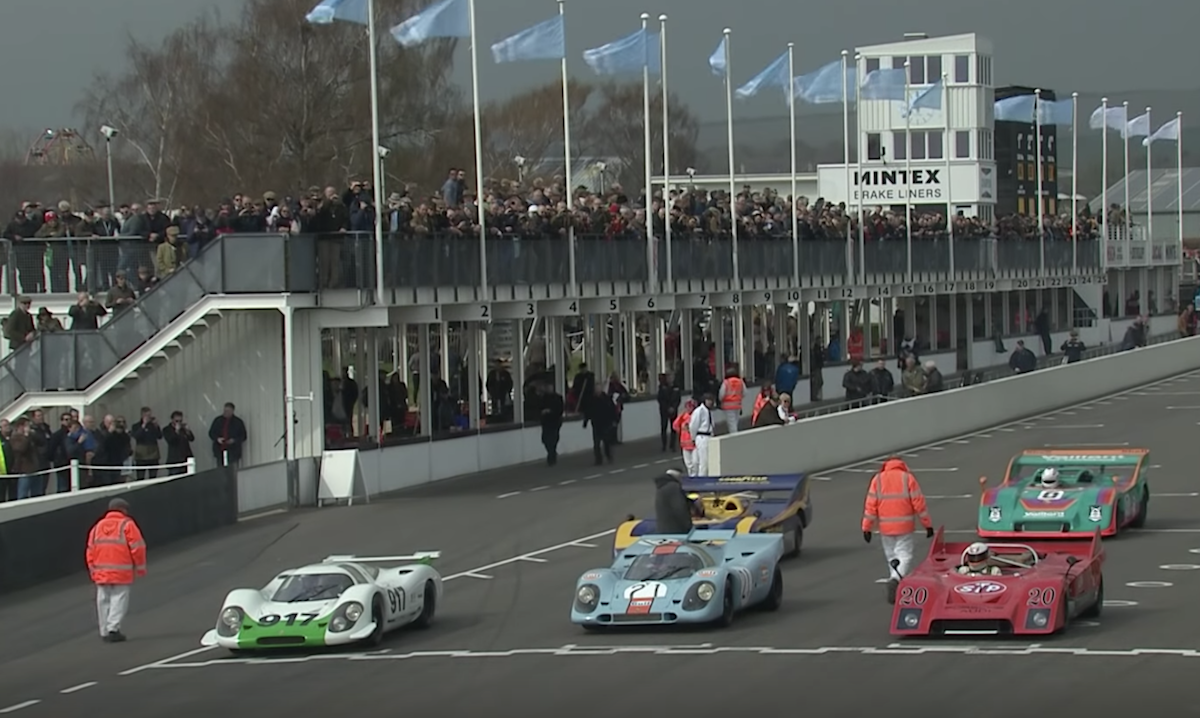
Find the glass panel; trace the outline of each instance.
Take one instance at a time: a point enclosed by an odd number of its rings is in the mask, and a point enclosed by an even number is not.
[[[867,160],[878,160],[882,159],[881,135],[878,133],[867,133]]]
[[[645,239],[635,236],[620,236],[611,238],[592,235],[584,237],[577,237],[576,255],[577,261],[577,279],[581,282],[649,281],[647,247]],[[680,245],[673,238],[673,254]]]
[[[187,267],[183,267],[172,274],[169,281],[163,282],[146,294],[138,305],[143,309],[153,325],[160,328],[165,327],[173,321],[181,314],[205,296],[205,291],[198,281],[192,276]]]
[[[984,272],[991,271],[994,266],[992,259],[996,241],[992,239],[960,239],[956,238],[954,244],[954,272]]]
[[[739,270],[742,277],[791,277],[794,271],[793,256],[793,245],[790,237],[786,238],[769,238],[739,241],[738,250]]]
[[[77,388],[76,383],[77,376],[76,367],[75,334],[70,332],[56,332],[40,335],[38,345],[38,351],[41,355],[43,389],[73,390]]]
[[[282,235],[259,235],[255,237],[232,237],[224,242],[223,265],[224,291],[231,293],[270,292],[287,292],[286,275],[287,266],[285,248],[286,237]]]
[[[996,242],[997,271],[1011,271],[1016,270],[1035,271],[1040,269],[1040,242],[1011,241]]]
[[[943,137],[943,132],[940,130],[931,130],[926,133],[927,153],[928,159],[937,160],[944,159],[943,148],[944,150]]]
[[[941,79],[943,73],[942,60],[942,56],[939,55],[927,56],[927,63],[926,72],[927,80],[930,84],[935,83]]]
[[[83,389],[89,386],[114,367],[123,357],[106,340],[102,331],[77,332],[75,348],[76,358],[75,362],[77,371],[76,384],[78,389]]]
[[[799,245],[800,257],[799,255],[800,271],[802,276],[845,276],[847,272],[846,242],[842,240],[814,240],[812,241],[802,241]]]
[[[911,132],[909,145],[912,160],[922,160],[926,159],[926,132]]]
[[[488,258],[487,279],[489,285],[516,285],[568,283],[570,275],[569,254],[569,240],[565,238],[532,238],[510,237],[487,239]]]
[[[876,57],[870,57],[865,59],[865,70],[864,75],[876,71],[880,69],[880,58]]]
[[[892,131],[893,159],[899,161],[905,160],[907,156],[907,139],[904,131]]]
[[[959,159],[966,159],[970,157],[970,131],[956,131],[955,136],[955,157]]]

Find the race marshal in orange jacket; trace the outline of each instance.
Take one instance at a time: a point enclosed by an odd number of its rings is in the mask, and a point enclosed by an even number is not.
[[[682,452],[682,457],[688,476],[696,476],[698,467],[695,457],[696,443],[690,432],[690,422],[692,413],[696,405],[695,401],[689,399],[684,406],[682,413],[674,420],[673,427],[679,436],[679,441]]]
[[[90,530],[86,553],[86,560],[91,579],[97,588],[97,606],[100,635],[105,642],[121,642],[127,640],[121,631],[122,623],[128,611],[131,587],[135,579],[146,576],[146,544],[137,523],[129,516],[130,505],[123,499],[115,498],[110,501],[107,514]]]
[[[913,559],[913,537],[918,519],[925,529],[927,537],[932,537],[934,533],[924,496],[916,479],[902,459],[893,457],[885,462],[881,471],[873,476],[865,498],[863,519],[861,525],[864,541],[871,543],[873,529],[878,525],[882,546],[889,569],[887,593],[889,603],[894,603],[899,580],[909,572]]]

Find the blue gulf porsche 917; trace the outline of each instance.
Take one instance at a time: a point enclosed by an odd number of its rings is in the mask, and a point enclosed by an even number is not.
[[[812,504],[809,478],[803,474],[788,475],[754,476],[685,477],[681,479],[682,488],[692,501],[697,515],[693,519],[694,528],[716,533],[731,530],[740,534],[782,534],[787,557],[801,554],[804,531],[812,522]],[[657,534],[655,519],[630,517],[618,527],[614,540],[614,556],[642,537]]]
[[[783,581],[779,563],[784,551],[784,537],[779,534],[740,534],[735,531],[695,530],[687,535],[644,535],[617,554],[611,567],[591,570],[584,573],[577,583],[571,611],[571,621],[589,630],[632,625],[666,625],[680,623],[710,623],[723,627],[730,626],[738,612],[757,606],[767,610],[778,610],[783,598]]]

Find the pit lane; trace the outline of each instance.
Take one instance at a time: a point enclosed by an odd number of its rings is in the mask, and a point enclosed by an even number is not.
[[[1185,377],[1048,416],[905,452],[929,499],[934,519],[964,541],[974,524],[976,480],[982,472],[996,479],[1013,452],[1046,444],[1126,444],[1151,448],[1153,502],[1147,530],[1106,542],[1108,606],[1096,625],[1082,625],[1042,642],[905,642],[896,646],[885,630],[889,612],[877,581],[886,572],[878,545],[863,545],[857,526],[869,466],[822,473],[814,489],[816,522],[806,537],[805,556],[785,565],[786,604],[778,614],[747,613],[729,630],[620,631],[601,635],[584,634],[566,621],[574,579],[587,568],[608,563],[608,532],[626,512],[643,512],[651,503],[649,478],[662,469],[654,446],[624,446],[626,457],[596,480],[591,466],[520,469],[435,487],[401,499],[348,509],[329,509],[267,518],[152,563],[153,578],[139,588],[129,623],[130,643],[103,646],[93,632],[88,585],[82,582],[2,609],[17,620],[17,643],[0,646],[0,709],[38,699],[18,710],[22,714],[82,712],[97,701],[139,696],[125,711],[133,718],[180,710],[183,716],[248,706],[269,716],[322,706],[349,708],[402,699],[405,708],[495,708],[516,692],[523,707],[601,710],[658,700],[664,684],[645,680],[646,671],[694,682],[694,673],[738,675],[737,687],[760,686],[755,699],[781,698],[837,716],[866,706],[845,675],[870,672],[875,701],[881,672],[895,691],[910,690],[913,680],[973,682],[981,669],[1046,693],[1037,705],[1054,707],[1062,682],[1040,679],[1039,662],[1079,661],[1090,679],[1153,662],[1140,688],[1160,697],[1198,664],[1191,597],[1200,585],[1200,571],[1179,569],[1200,562],[1200,524],[1190,440],[1200,417],[1165,408],[1181,404],[1179,392],[1200,389],[1200,378]],[[445,552],[440,567],[450,580],[435,629],[397,634],[378,653],[342,652],[248,661],[194,648],[229,586],[260,584],[272,571],[335,552],[380,553],[429,548]],[[495,497],[515,487],[553,484],[556,488],[499,501]],[[628,683],[617,699],[596,686]],[[1165,587],[1132,587],[1130,583],[1171,582]],[[712,702],[703,701],[692,711],[705,715]]]

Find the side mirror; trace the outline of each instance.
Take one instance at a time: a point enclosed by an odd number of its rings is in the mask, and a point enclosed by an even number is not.
[[[1065,559],[1068,565],[1073,566],[1080,562],[1080,559],[1074,556],[1069,556]]]

